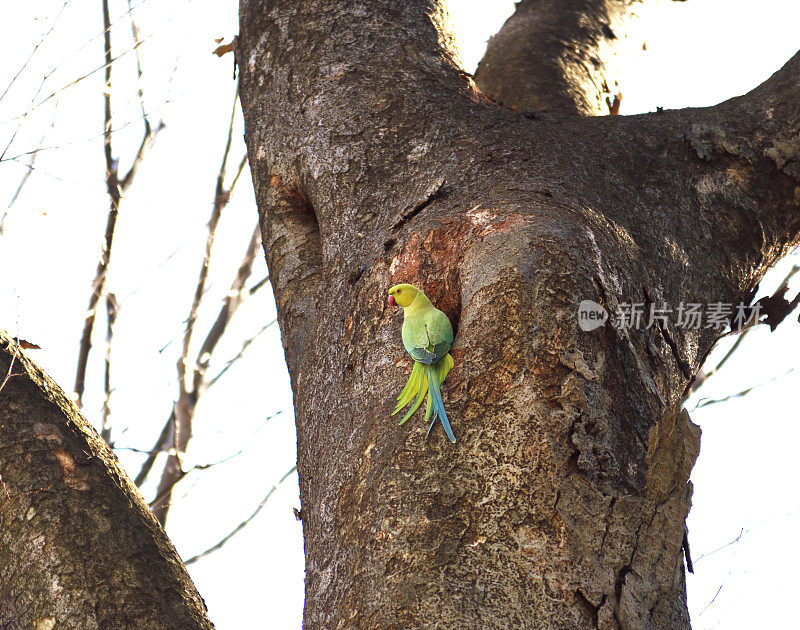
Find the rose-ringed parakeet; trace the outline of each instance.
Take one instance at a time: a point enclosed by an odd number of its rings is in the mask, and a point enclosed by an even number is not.
[[[398,305],[404,308],[404,322],[402,328],[402,339],[405,348],[414,360],[414,365],[408,381],[398,398],[397,405],[392,415],[397,413],[413,400],[413,405],[401,421],[400,425],[406,422],[420,406],[427,392],[426,423],[431,420],[428,430],[428,435],[435,424],[437,418],[441,421],[448,438],[452,443],[456,441],[448,420],[442,399],[440,387],[454,363],[449,351],[454,338],[451,324],[447,316],[441,311],[435,308],[423,291],[409,284],[399,284],[390,288],[388,302],[390,306]]]

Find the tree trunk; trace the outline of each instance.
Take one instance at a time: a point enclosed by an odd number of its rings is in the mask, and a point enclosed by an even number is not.
[[[139,493],[122,470],[115,455],[53,381],[45,375],[0,330],[0,536],[0,625],[4,630],[187,629],[213,629],[206,616],[205,607],[176,552]]]
[[[798,241],[800,192],[800,54],[755,92],[713,107],[630,117],[581,118],[580,95],[592,93],[588,78],[566,73],[560,87],[534,80],[546,58],[517,66],[512,38],[534,38],[542,19],[509,20],[499,48],[480,79],[494,86],[492,73],[504,69],[497,86],[514,80],[519,103],[534,102],[538,90],[558,93],[552,115],[502,108],[480,91],[455,60],[442,8],[436,0],[242,1],[237,54],[249,157],[295,402],[301,498],[307,561],[305,624],[307,628],[689,628],[681,544],[691,496],[690,472],[699,450],[699,430],[679,408],[682,394],[720,333],[679,327],[673,319],[637,329],[611,323],[587,333],[578,328],[577,307],[590,299],[612,312],[624,304],[746,303],[763,272]],[[437,427],[426,441],[426,427],[417,419],[400,428],[389,413],[411,367],[400,342],[401,315],[385,306],[386,289],[399,281],[418,284],[455,325],[454,367],[442,390],[458,443],[450,445]],[[591,29],[591,42],[571,32],[568,40],[593,46],[608,33]],[[593,16],[626,3],[595,1]]]

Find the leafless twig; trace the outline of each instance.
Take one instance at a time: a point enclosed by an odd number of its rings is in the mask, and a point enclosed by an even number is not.
[[[178,363],[179,387],[179,397],[174,407],[174,431],[171,437],[171,446],[173,450],[168,459],[163,470],[158,492],[159,500],[155,506],[154,512],[161,523],[165,522],[171,498],[171,489],[183,475],[180,462],[180,454],[186,451],[191,435],[192,422],[198,401],[207,388],[208,384],[205,376],[207,368],[217,344],[226,330],[233,315],[244,298],[243,289],[247,279],[251,273],[260,242],[260,231],[255,229],[235,278],[219,312],[191,366],[191,373],[186,372],[189,365],[188,352],[191,339],[184,339],[184,353]],[[201,282],[205,283],[205,276],[201,271]],[[191,306],[196,319],[196,305]],[[208,266],[205,258],[203,266]]]
[[[109,15],[108,0],[102,0],[104,27],[105,69],[104,108],[104,150],[106,170],[106,186],[110,201],[105,234],[89,301],[79,348],[75,386],[77,397],[77,403],[80,407],[85,387],[85,378],[89,354],[91,347],[91,337],[95,320],[97,305],[105,286],[122,192],[130,186],[139,164],[148,145],[152,142],[153,136],[148,119],[144,117],[144,137],[127,174],[120,179],[118,168],[118,162],[114,159],[112,150],[111,101],[112,59],[111,40],[111,23]],[[157,129],[162,129],[161,123]]]
[[[268,275],[260,281],[254,285],[249,289],[249,293],[252,295],[265,285],[270,279],[270,275]]]
[[[164,448],[170,440],[174,430],[174,411],[170,416],[153,448],[147,451],[130,447],[114,447],[118,450],[128,450],[148,455],[133,483],[140,487],[144,483],[152,469],[157,457],[159,454],[169,452]],[[205,470],[218,464],[226,462],[242,453],[246,446],[251,441],[255,434],[273,418],[283,413],[282,409],[265,418],[264,422],[239,450],[223,459],[209,464],[200,464],[193,468]]]
[[[698,614],[698,615],[702,615],[714,602],[717,598],[721,591],[724,586],[724,581],[719,587],[716,592],[712,599],[706,605]]]
[[[284,412],[280,410],[266,418],[256,431],[251,435],[239,449],[233,453],[219,460],[204,464],[197,464],[186,470],[181,469],[170,481],[170,485],[160,488],[158,494],[150,503],[150,507],[154,508],[160,504],[173,490],[176,485],[194,471],[206,471],[222,464],[227,463],[241,455],[252,441],[256,434],[273,418]],[[156,451],[148,453],[157,456],[160,451]],[[127,450],[137,451],[137,449],[128,448]]]
[[[161,433],[154,446],[149,452],[148,456],[134,480],[135,486],[140,487],[146,480],[156,460],[158,454],[165,452],[165,447],[174,431],[175,417],[174,408],[163,428]]]
[[[111,362],[111,351],[114,328],[119,308],[115,295],[110,293],[106,296],[107,322],[106,351],[105,357],[104,386],[103,420],[101,436],[107,443],[111,444],[111,414],[110,410],[111,384],[110,380]]]
[[[0,220],[0,236],[4,231],[4,224],[10,210],[18,198],[34,169],[34,164],[39,150],[35,152],[31,152],[25,173],[21,179],[15,192],[9,202]],[[39,142],[39,148],[41,148],[48,134],[55,126],[57,102],[50,125],[44,133]]]
[[[703,554],[694,561],[695,564],[704,558],[712,555],[724,549],[733,545],[741,540],[742,537],[745,532],[744,528],[741,528],[739,534],[733,539],[727,543],[716,548],[709,552]]]
[[[39,42],[34,47],[28,57],[9,83],[0,97],[0,102],[5,97],[18,78],[28,66],[30,62],[40,47],[52,32],[57,24],[60,18],[70,1],[71,0],[66,0],[59,10],[50,27],[43,35]]]
[[[277,319],[273,319],[262,327],[256,334],[245,340],[242,346],[235,356],[226,362],[225,366],[209,381],[208,386],[209,387],[213,386],[228,370],[235,362],[241,359],[248,347],[262,334],[274,324],[276,323]]]
[[[65,62],[74,55],[64,59],[44,76],[42,82],[34,96],[27,110],[23,113],[9,119],[9,121],[20,120],[25,119],[29,114],[59,95],[66,90],[78,84],[102,70],[107,70],[113,63],[135,51],[138,47],[146,42],[149,38],[145,37],[140,39],[138,43],[114,57],[106,57],[106,62],[98,66],[83,74],[50,93],[50,94],[36,103],[36,99],[47,81],[58,68]],[[102,34],[106,36],[110,30],[111,25],[109,19],[109,27],[104,30]],[[0,161],[4,161],[2,156],[0,156]],[[75,52],[82,50],[83,46]]]
[[[743,329],[739,332],[736,340],[720,361],[709,371],[702,371],[697,375],[692,383],[683,396],[683,402],[685,403],[689,396],[695,393],[713,376],[720,371],[727,362],[735,353],[740,347],[744,339],[752,330],[758,326],[760,322],[756,321],[749,321]],[[775,295],[782,294],[787,288],[789,282],[800,269],[796,264],[791,269],[776,290]],[[750,389],[731,397],[737,397],[748,393]]]
[[[156,517],[163,527],[170,507],[172,488],[185,474],[182,470],[180,458],[185,451],[191,438],[193,418],[198,401],[207,386],[205,373],[216,345],[224,333],[233,314],[244,298],[243,289],[246,281],[250,276],[260,240],[260,230],[255,230],[228,294],[194,361],[189,358],[196,323],[201,302],[205,292],[210,262],[216,231],[221,215],[246,164],[246,156],[242,158],[229,188],[225,187],[226,169],[233,138],[233,130],[237,101],[235,95],[231,112],[226,143],[216,183],[213,207],[209,221],[205,251],[193,300],[189,313],[184,334],[182,352],[177,365],[179,389],[178,398],[174,406],[174,431],[169,439],[171,451],[163,470],[153,508]]]
[[[0,391],[2,391],[5,386],[10,378],[15,375],[13,373],[13,368],[17,355],[19,347],[18,343],[14,344],[14,349],[8,370],[3,380],[0,384]]]
[[[743,397],[749,394],[754,390],[773,382],[794,372],[794,367],[784,373],[773,377],[767,381],[757,384],[733,394],[717,399],[708,399],[702,400],[694,407],[692,411],[705,407]]]
[[[199,554],[193,556],[183,563],[187,566],[205,557],[224,546],[227,542],[242,530],[255,518],[278,488],[290,475],[296,471],[296,464],[288,471],[281,478],[266,494],[252,514],[243,521],[228,534],[217,543]]]
[[[236,108],[236,96],[231,113],[227,140],[223,155],[222,163],[217,178],[215,196],[211,216],[209,220],[206,248],[193,301],[187,321],[184,337],[182,359],[188,358],[191,340],[201,300],[204,293],[216,230],[222,211],[227,203],[230,193],[225,191],[224,182],[226,167],[232,141],[234,119]],[[185,371],[185,365],[179,365],[179,371]]]

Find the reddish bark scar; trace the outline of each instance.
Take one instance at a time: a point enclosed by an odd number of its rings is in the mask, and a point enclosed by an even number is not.
[[[63,479],[66,484],[76,490],[89,490],[88,477],[88,471],[79,467],[70,453],[63,449],[56,449],[54,453],[57,459],[62,472]]]
[[[458,268],[461,252],[475,231],[475,226],[459,217],[443,221],[440,227],[428,230],[424,236],[418,233],[412,234],[399,254],[392,259],[389,269],[393,284],[408,282],[419,285],[434,302],[438,308],[446,313],[452,322],[460,309],[460,281],[458,275]]]

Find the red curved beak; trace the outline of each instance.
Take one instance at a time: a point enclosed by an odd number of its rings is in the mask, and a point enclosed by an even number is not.
[[[388,298],[388,304],[390,307],[394,307],[396,304],[394,297],[394,295],[390,295]]]

